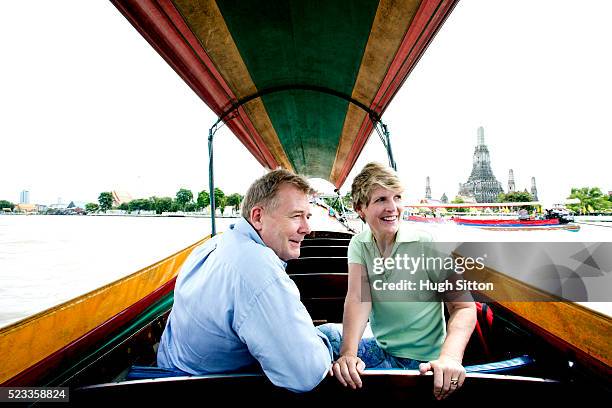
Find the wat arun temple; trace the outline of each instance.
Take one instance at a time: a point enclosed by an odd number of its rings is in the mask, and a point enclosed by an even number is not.
[[[477,132],[477,144],[473,154],[473,165],[471,173],[466,183],[459,183],[459,187],[458,198],[460,198],[466,203],[493,203],[497,202],[499,195],[504,193],[501,183],[497,180],[492,170],[488,148],[484,140],[484,129],[481,125]],[[430,178],[426,177],[425,197],[421,202],[435,202],[446,203],[449,201],[445,193],[440,200],[432,200]],[[509,172],[507,193],[512,193],[517,192],[515,185],[514,174],[511,168]],[[538,194],[534,176],[531,179],[531,195],[533,201],[538,201]],[[526,188],[523,192],[527,192]]]
[[[490,162],[489,151],[487,146],[484,141],[484,129],[482,126],[478,128],[477,145],[473,154],[473,167],[470,175],[466,183],[460,184],[459,189],[459,196],[468,198],[472,198],[479,203],[485,203],[496,202],[498,197],[503,191],[501,184],[495,177],[492,171]]]

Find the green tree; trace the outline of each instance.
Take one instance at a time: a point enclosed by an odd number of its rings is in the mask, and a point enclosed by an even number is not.
[[[507,194],[501,193],[498,197],[498,202],[529,202],[533,201],[533,197],[530,193],[525,191],[521,192],[512,192]],[[536,208],[533,206],[521,206],[529,211],[532,211]]]
[[[193,200],[193,194],[190,190],[182,188],[176,193],[176,202],[180,210],[184,210],[185,209],[185,205]]]
[[[526,192],[513,192],[507,194],[501,193],[498,197],[498,202],[529,202],[533,200],[533,196],[530,193]]]
[[[111,192],[103,192],[99,194],[98,200],[101,211],[105,212],[110,209],[112,208],[113,201],[112,194]]]
[[[225,194],[220,188],[216,187],[214,190],[215,207],[220,209],[222,216],[226,205],[225,200]]]
[[[593,212],[605,211],[612,208],[612,204],[603,194],[599,187],[585,187],[581,188],[572,188],[569,198],[580,199],[580,204],[567,205],[569,209],[575,212],[582,214]]]
[[[197,202],[197,206],[199,209],[203,209],[207,208],[210,204],[210,197],[208,192],[204,190],[198,193]]]
[[[0,211],[5,208],[10,208],[12,212],[13,208],[14,210],[15,204],[6,200],[0,200]]]
[[[153,203],[148,199],[141,199],[139,200],[141,208],[140,209],[145,211],[149,211],[153,210]]]
[[[352,209],[352,198],[349,191],[343,197],[337,195],[333,197],[326,197],[322,200],[331,207],[337,212],[341,214],[344,209]]]
[[[99,210],[100,206],[96,203],[87,203],[85,206],[85,210],[89,213],[95,212]]]
[[[192,201],[193,202],[188,202],[185,206],[185,211],[188,212],[193,212],[197,210],[197,204]]]
[[[153,202],[153,207],[151,208],[155,210],[157,214],[162,214],[163,212],[167,212],[171,210],[173,202],[172,198],[168,197],[153,197],[149,200]]]
[[[118,208],[119,210],[128,211],[129,211],[129,204],[131,203],[124,202],[120,204]]]
[[[347,209],[352,209],[352,197],[350,192],[347,192],[343,198],[342,198],[344,205]]]
[[[449,208],[449,211],[462,213],[467,212],[469,212],[469,209],[467,208]],[[461,197],[457,196],[451,201],[451,203],[456,204],[464,204],[465,202]]]
[[[340,213],[342,212],[342,207],[340,202],[337,197],[325,197],[324,196],[323,201],[337,212]]]
[[[237,193],[232,193],[234,194],[229,195],[226,200],[226,205],[234,207],[233,208],[233,212],[238,212],[240,208],[240,205],[244,197]]]
[[[137,211],[148,211],[154,208],[154,204],[148,199],[137,199],[130,201],[128,205],[128,208],[130,212]]]
[[[228,197],[224,197],[226,196],[222,197],[221,198],[217,205],[220,211],[222,216],[223,216],[227,205],[227,201]]]

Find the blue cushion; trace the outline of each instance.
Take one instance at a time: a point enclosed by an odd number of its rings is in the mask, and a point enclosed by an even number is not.
[[[127,375],[126,380],[138,380],[142,379],[163,378],[169,377],[188,376],[192,375],[179,370],[173,369],[169,369],[157,367],[144,366],[140,366],[134,365],[130,369]]]
[[[502,373],[506,373],[535,364],[535,360],[529,356],[525,355],[516,358],[495,362],[477,365],[465,366],[466,372],[469,373],[481,373],[485,374]],[[365,371],[383,370],[388,371],[398,370],[399,371],[405,370],[401,368],[384,369],[374,368],[369,368]]]
[[[535,361],[532,357],[526,355],[507,360],[477,365],[467,366],[465,368],[467,373],[484,373],[488,374],[499,373],[506,373],[512,371],[532,365]]]

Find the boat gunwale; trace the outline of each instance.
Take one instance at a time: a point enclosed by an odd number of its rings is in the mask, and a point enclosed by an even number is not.
[[[234,374],[216,374],[176,376],[156,378],[129,380],[118,382],[112,382],[89,385],[77,388],[77,391],[119,387],[128,387],[134,385],[157,383],[188,382],[201,382],[209,380],[253,378],[257,378],[268,379],[263,373],[236,373]],[[519,376],[499,374],[477,373],[472,373],[468,372],[465,379],[474,379],[527,382],[559,384],[560,381],[553,379],[537,377]],[[389,369],[367,369],[360,375],[362,378],[373,377],[383,377],[396,378],[413,377],[418,378],[433,377],[433,373],[429,372],[425,374],[421,374],[419,370]]]

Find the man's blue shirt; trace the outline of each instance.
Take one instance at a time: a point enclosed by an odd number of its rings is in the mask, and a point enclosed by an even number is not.
[[[331,347],[326,337],[314,327],[308,313],[299,298],[299,290],[285,272],[286,264],[263,241],[246,219],[242,218],[225,233],[211,239],[193,251],[178,274],[174,295],[174,305],[161,340],[158,352],[158,366],[176,369],[193,374],[223,373],[240,371],[258,363],[268,377],[275,385],[299,392],[311,390],[325,377],[331,363]]]

